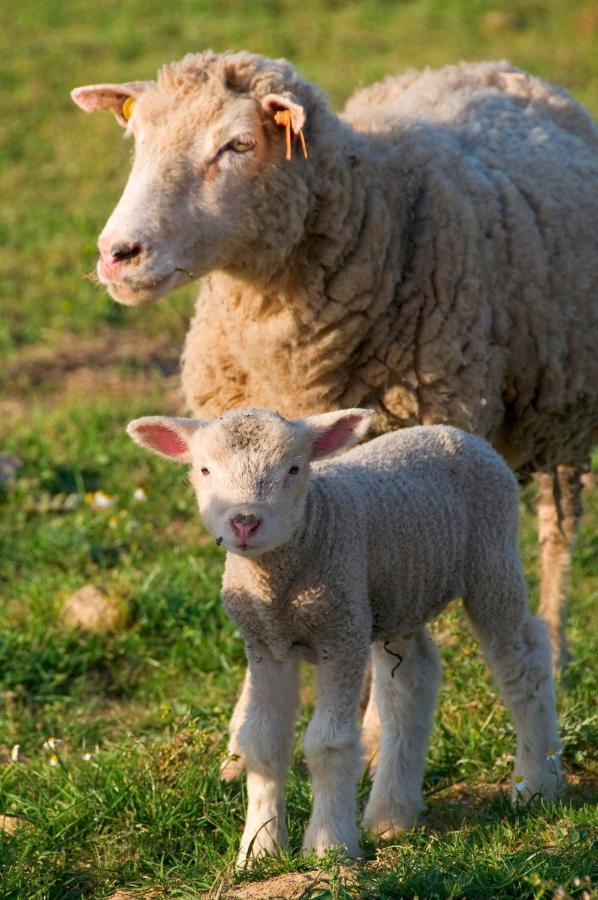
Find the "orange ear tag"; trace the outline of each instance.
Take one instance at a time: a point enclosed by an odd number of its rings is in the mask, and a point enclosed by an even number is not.
[[[121,112],[124,119],[127,121],[130,119],[136,101],[134,97],[128,96],[124,101],[121,108]]]
[[[289,109],[276,111],[274,118],[275,122],[285,128],[285,135],[286,149],[285,158],[287,161],[291,160],[292,133],[291,118],[291,114]],[[299,130],[298,134],[301,144],[303,155],[306,160],[308,157],[306,144],[302,130]]]

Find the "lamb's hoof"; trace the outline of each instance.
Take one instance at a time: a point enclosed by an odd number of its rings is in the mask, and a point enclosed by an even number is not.
[[[304,856],[308,856],[313,853],[320,858],[330,851],[335,850],[344,859],[359,859],[364,855],[356,837],[352,837],[345,840],[334,839],[333,837],[321,833],[311,836],[308,831],[304,838],[302,852]]]
[[[371,833],[374,837],[384,840],[390,840],[395,839],[404,833],[413,829],[417,825],[422,809],[413,810],[403,809],[397,810],[393,810],[393,813],[386,812],[368,813],[367,808],[363,823],[363,827]]]
[[[240,870],[253,868],[262,858],[268,855],[264,852],[252,853],[248,853],[245,851],[240,851],[237,856],[235,862],[235,868]]]
[[[400,823],[389,821],[381,821],[371,825],[364,825],[377,840],[393,840],[397,838],[414,827],[415,823],[411,826],[407,826]]]
[[[230,781],[240,776],[245,770],[245,759],[243,755],[239,754],[229,754],[220,765],[219,774],[220,779],[224,781]]]
[[[243,841],[235,862],[235,868],[240,869],[251,868],[265,857],[281,858],[281,845],[268,837],[259,842],[257,838],[252,842],[245,846]]]

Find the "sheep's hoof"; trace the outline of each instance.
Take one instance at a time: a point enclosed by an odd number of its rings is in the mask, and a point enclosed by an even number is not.
[[[237,754],[229,754],[220,765],[219,774],[220,779],[224,781],[230,781],[240,776],[245,770],[245,759],[243,755]]]

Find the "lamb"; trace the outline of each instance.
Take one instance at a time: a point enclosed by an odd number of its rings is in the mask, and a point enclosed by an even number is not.
[[[364,670],[372,647],[375,692],[382,726],[380,759],[364,817],[365,826],[385,838],[413,825],[421,809],[424,762],[440,675],[437,650],[425,627],[454,599],[461,596],[485,657],[514,720],[517,736],[515,783],[523,776],[524,797],[539,792],[551,799],[560,791],[559,744],[549,644],[544,625],[530,614],[517,544],[518,492],[515,479],[499,455],[482,439],[448,426],[421,426],[381,436],[348,451],[339,459],[326,459],[360,441],[370,427],[372,411],[355,408],[290,420],[264,409],[233,410],[212,421],[154,416],[131,421],[127,431],[138,444],[174,461],[191,465],[191,479],[204,523],[227,552],[222,588],[223,604],[244,636],[249,669],[246,704],[237,736],[246,760],[248,808],[238,859],[239,865],[287,845],[283,789],[292,749],[292,728],[298,703],[298,665],[302,658],[317,664],[318,700],[303,743],[313,785],[313,809],[302,847],[320,854],[340,844],[351,857],[360,854],[356,824],[356,789],[361,760],[357,712]]]
[[[108,107],[136,141],[135,160],[125,192],[100,236],[98,276],[118,302],[139,306],[196,277],[205,277],[183,355],[182,385],[189,409],[200,418],[247,405],[269,406],[294,417],[342,407],[366,406],[374,410],[376,432],[417,424],[449,423],[489,439],[523,480],[540,472],[541,613],[549,624],[556,665],[566,660],[563,600],[572,544],[581,511],[580,484],[598,428],[598,332],[596,226],[598,219],[597,131],[587,114],[568,93],[503,62],[463,64],[390,78],[354,94],[341,117],[332,113],[321,93],[286,62],[253,55],[205,51],[162,68],[156,82],[92,85],[73,90],[74,101],[87,111]]]

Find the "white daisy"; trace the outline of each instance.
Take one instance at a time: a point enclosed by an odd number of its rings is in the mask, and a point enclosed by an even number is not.
[[[521,774],[516,774],[514,777],[514,782],[516,790],[521,794],[527,787],[527,783],[524,776]]]
[[[93,510],[107,509],[112,507],[116,504],[118,497],[108,495],[105,491],[100,490],[93,493],[86,494],[85,497],[86,502]]]

